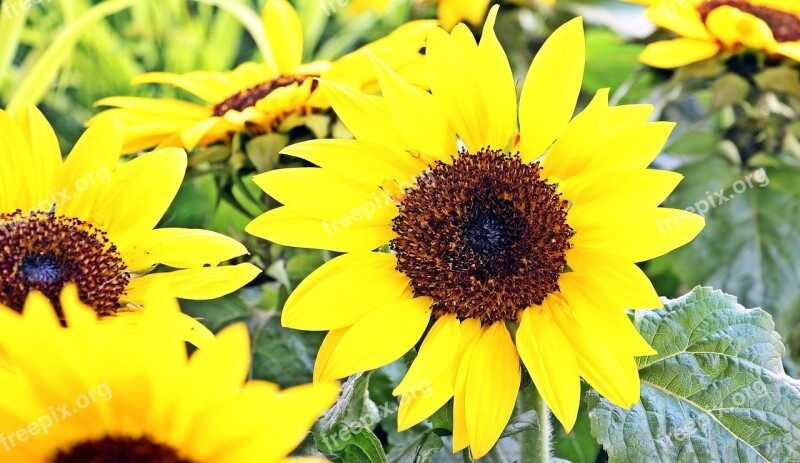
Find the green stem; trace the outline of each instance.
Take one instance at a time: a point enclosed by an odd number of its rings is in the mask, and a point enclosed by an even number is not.
[[[463,463],[474,463],[469,451],[469,448],[462,450]]]
[[[522,404],[525,410],[535,410],[537,414],[539,429],[525,432],[522,439],[522,461],[526,463],[549,463],[551,454],[552,428],[550,420],[550,411],[545,402],[539,394],[534,385],[530,385],[529,387],[522,391]]]
[[[628,94],[638,81],[645,73],[647,67],[643,65],[639,65],[634,71],[613,94],[609,100],[609,105],[616,105]]]

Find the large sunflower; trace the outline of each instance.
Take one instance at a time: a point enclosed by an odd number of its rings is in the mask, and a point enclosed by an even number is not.
[[[639,58],[646,64],[661,68],[674,68],[705,60],[723,52],[735,52],[744,48],[760,50],[800,61],[800,0],[696,0],[674,1],[652,0],[628,0],[649,6],[646,12],[647,17],[658,26],[679,34],[679,38],[656,42],[648,45]]]
[[[198,97],[204,104],[172,99],[128,97],[111,97],[98,101],[96,105],[116,107],[100,114],[118,117],[127,126],[124,152],[129,153],[154,147],[174,146],[189,149],[231,139],[231,134],[244,131],[262,133],[295,126],[302,117],[314,111],[330,107],[319,87],[319,77],[368,92],[375,88],[375,77],[367,53],[372,53],[386,60],[392,67],[410,78],[421,75],[422,57],[419,53],[428,31],[436,23],[432,21],[415,21],[404,25],[391,34],[333,62],[321,61],[303,63],[303,29],[298,15],[286,0],[268,0],[262,13],[265,33],[272,53],[263,63],[246,62],[230,72],[193,72],[182,75],[161,72],[144,74],[134,79],[133,84],[152,83],[171,84]]]
[[[172,148],[147,153],[129,162],[120,163],[124,127],[116,120],[104,118],[87,130],[63,162],[56,136],[42,114],[34,106],[27,106],[17,123],[0,109],[0,281],[0,302],[19,311],[31,290],[42,291],[58,307],[58,294],[67,283],[76,283],[83,301],[102,315],[114,313],[121,307],[143,307],[142,294],[153,283],[164,283],[175,297],[190,299],[212,299],[239,289],[260,272],[254,265],[219,266],[220,262],[246,254],[245,247],[233,239],[204,230],[168,228],[154,229],[174,198],[184,177],[187,160],[184,150]],[[159,264],[180,270],[151,273]]]
[[[158,463],[291,462],[285,457],[298,445],[319,415],[335,401],[339,387],[330,382],[280,391],[274,384],[258,381],[247,382],[249,352],[247,328],[241,324],[223,330],[212,344],[188,358],[181,331],[175,330],[171,319],[179,314],[178,304],[171,298],[148,294],[149,310],[139,315],[137,325],[100,322],[79,300],[73,287],[67,287],[62,297],[62,307],[70,328],[62,328],[47,298],[36,292],[29,295],[22,315],[0,306],[0,347],[7,359],[0,371],[0,389],[6,399],[0,406],[0,454],[6,463],[92,463],[139,462]]]
[[[382,99],[332,85],[327,92],[334,108],[358,140],[315,140],[288,147],[284,152],[318,164],[320,168],[283,169],[256,176],[256,183],[285,206],[267,212],[249,225],[249,233],[286,245],[344,252],[311,274],[290,296],[281,319],[286,327],[329,331],[317,358],[316,379],[340,378],[391,363],[411,349],[434,322],[396,394],[407,394],[398,416],[401,430],[420,422],[454,397],[454,451],[470,446],[476,458],[488,453],[511,416],[520,383],[520,356],[545,400],[568,431],[573,426],[578,412],[581,376],[612,402],[627,408],[639,399],[639,378],[634,356],[655,354],[630,323],[624,309],[662,306],[650,282],[634,263],[654,258],[690,241],[703,227],[703,218],[681,211],[657,207],[681,180],[680,174],[646,169],[662,147],[675,124],[646,121],[653,109],[645,105],[608,107],[608,90],[600,91],[582,113],[571,120],[581,85],[585,54],[582,22],[577,18],[556,31],[535,57],[522,90],[518,113],[514,76],[494,32],[496,8],[492,8],[479,45],[462,23],[450,35],[437,28],[428,39],[427,57],[432,95],[408,84],[378,61]],[[414,390],[428,384],[435,393],[423,395]],[[373,252],[388,244],[389,252]],[[515,326],[516,341],[507,327]]]

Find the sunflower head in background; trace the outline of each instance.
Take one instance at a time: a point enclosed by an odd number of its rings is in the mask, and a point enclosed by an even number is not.
[[[150,152],[128,162],[119,160],[123,142],[123,125],[111,118],[102,118],[86,131],[64,161],[55,134],[39,110],[29,105],[22,110],[18,122],[0,109],[0,299],[0,303],[19,311],[32,290],[40,292],[50,299],[60,316],[59,294],[66,284],[75,284],[82,301],[101,315],[110,315],[122,308],[139,308],[144,306],[142,295],[152,284],[165,284],[173,296],[188,299],[213,299],[237,290],[260,274],[259,269],[251,264],[220,266],[221,262],[247,254],[245,247],[233,239],[205,230],[156,227],[178,191],[185,174],[187,159],[183,149],[171,148]]]
[[[648,45],[641,55],[639,60],[648,65],[660,68],[675,68],[702,61],[724,53],[735,53],[745,49],[759,50],[800,61],[800,3],[796,0],[628,0],[634,3],[647,5],[646,15],[655,25],[678,34],[678,38],[656,42]]]
[[[454,399],[454,451],[469,447],[477,459],[492,449],[510,418],[521,382],[520,358],[542,396],[568,431],[574,426],[579,406],[581,377],[618,406],[629,407],[639,400],[640,382],[635,358],[656,353],[629,322],[625,309],[662,307],[654,288],[636,263],[655,258],[692,240],[705,225],[701,217],[686,212],[658,207],[681,180],[680,174],[647,168],[662,148],[675,124],[647,121],[653,109],[647,105],[608,107],[608,90],[600,90],[585,110],[573,118],[583,76],[585,49],[582,21],[576,18],[556,31],[535,57],[523,86],[518,107],[515,81],[507,58],[493,30],[497,8],[491,10],[479,44],[463,23],[450,32],[434,29],[426,44],[431,93],[407,83],[380,61],[375,60],[383,97],[370,96],[342,86],[327,85],[328,99],[357,140],[315,140],[293,145],[283,151],[321,167],[274,170],[256,177],[256,183],[283,205],[250,223],[248,232],[284,245],[331,250],[344,253],[323,265],[298,286],[287,302],[281,319],[286,327],[329,332],[320,350],[315,369],[316,380],[334,379],[381,367],[402,357],[424,337],[417,356],[395,394],[404,396],[399,413],[400,430],[411,428]],[[418,394],[421,384],[433,393]]]
[[[419,52],[434,21],[413,21],[402,26],[389,35],[335,61],[318,61],[303,63],[303,29],[298,15],[286,0],[268,0],[262,13],[265,34],[271,53],[262,63],[247,62],[228,72],[214,72],[198,71],[180,75],[160,72],[144,74],[134,79],[133,84],[151,83],[172,85],[195,95],[202,103],[171,99],[128,97],[111,97],[98,101],[96,105],[115,107],[100,114],[119,118],[126,125],[125,154],[154,147],[175,146],[191,150],[196,147],[229,141],[233,134],[243,132],[258,134],[287,130],[303,124],[303,116],[331,107],[320,88],[320,78],[368,92],[376,90],[375,75],[367,54],[372,53],[386,60],[391,67],[406,77],[420,83],[422,56]]]
[[[5,400],[0,406],[0,454],[6,463],[104,463],[121,462],[194,463],[290,462],[286,457],[300,442],[314,422],[338,396],[338,386],[332,382],[280,391],[275,384],[258,381],[246,382],[250,353],[247,329],[242,323],[223,330],[211,343],[188,358],[182,333],[173,326],[172,319],[180,313],[176,300],[153,291],[146,296],[149,309],[140,315],[136,324],[109,323],[97,320],[92,309],[81,303],[74,286],[68,286],[62,296],[62,308],[70,328],[63,328],[55,316],[48,298],[34,291],[28,297],[22,314],[0,306],[0,350],[5,356],[0,369],[0,389],[15,400]]]

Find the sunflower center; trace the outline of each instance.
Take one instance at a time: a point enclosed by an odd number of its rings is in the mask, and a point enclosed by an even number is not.
[[[417,178],[416,185],[407,191],[393,224],[397,237],[390,243],[398,259],[397,269],[409,278],[416,295],[432,297],[434,317],[455,314],[459,319],[476,318],[487,324],[503,320],[516,320],[519,312],[532,305],[541,304],[547,295],[558,290],[558,279],[566,266],[565,252],[570,248],[569,240],[573,233],[566,220],[569,203],[562,199],[555,186],[542,179],[538,163],[524,165],[518,156],[487,148],[473,154],[464,151],[449,165],[440,162]]]
[[[511,244],[506,229],[505,218],[500,216],[492,211],[488,211],[478,209],[471,218],[467,219],[463,230],[464,244],[475,252],[485,256],[495,255],[505,249]]]
[[[78,444],[66,451],[60,450],[51,463],[123,463],[136,462],[159,463],[193,463],[189,460],[181,457],[176,449],[156,443],[145,437],[140,438],[120,437],[104,437],[100,439],[86,441]]]
[[[94,308],[101,315],[107,315],[116,311],[129,280],[125,265],[115,246],[109,242],[104,232],[80,220],[37,211],[27,214],[17,211],[11,214],[0,214],[0,303],[20,311],[28,294],[35,289],[49,298],[60,316],[62,316],[59,300],[60,292],[67,283],[77,284],[81,300]]]
[[[293,84],[302,85],[307,79],[314,79],[311,84],[310,92],[314,92],[317,88],[319,84],[315,78],[320,76],[316,75],[307,75],[283,75],[269,81],[263,82],[257,85],[234,94],[215,106],[213,113],[215,117],[222,117],[230,110],[242,111],[247,108],[255,106],[257,102],[266,97],[273,92],[280,88],[287,87]]]
[[[749,0],[708,0],[699,5],[698,10],[704,22],[710,13],[715,9],[722,6],[730,6],[739,10],[757,17],[764,21],[770,28],[776,41],[781,42],[790,42],[800,40],[800,18],[792,13],[760,5],[753,5]]]

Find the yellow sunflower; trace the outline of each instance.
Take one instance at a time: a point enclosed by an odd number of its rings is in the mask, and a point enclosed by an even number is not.
[[[639,400],[639,380],[635,357],[655,354],[630,323],[624,309],[662,306],[649,280],[634,263],[654,258],[690,241],[705,225],[701,217],[681,211],[657,207],[682,179],[677,173],[646,169],[666,142],[674,123],[646,122],[653,108],[647,105],[608,107],[608,90],[600,91],[581,114],[572,119],[581,86],[585,54],[582,20],[576,18],[556,31],[535,57],[523,86],[519,108],[510,64],[493,30],[497,8],[491,10],[479,45],[462,23],[449,34],[437,28],[426,43],[431,94],[404,82],[384,64],[376,62],[383,97],[371,96],[330,84],[327,92],[333,107],[358,140],[316,140],[289,146],[284,152],[317,164],[319,168],[280,169],[256,177],[257,184],[285,206],[267,212],[247,226],[250,233],[285,245],[343,252],[303,280],[287,301],[282,317],[285,327],[329,331],[319,353],[314,374],[322,381],[384,366],[410,351],[434,322],[397,393],[405,395],[399,414],[400,430],[419,423],[454,397],[454,451],[470,446],[475,458],[485,455],[497,441],[512,412],[520,384],[520,357],[530,373],[538,390],[567,430],[572,428],[578,412],[581,376],[612,402],[627,408]],[[433,394],[417,393],[429,384]]]
[[[102,315],[112,314],[122,307],[134,308],[143,307],[142,292],[155,283],[166,284],[173,296],[189,299],[213,299],[237,290],[259,274],[259,269],[251,264],[219,266],[221,262],[246,254],[245,247],[233,239],[204,230],[170,228],[154,229],[175,197],[185,174],[187,159],[183,149],[170,148],[145,154],[131,161],[122,163],[119,158],[123,142],[123,125],[110,118],[101,119],[85,132],[67,158],[63,162],[56,136],[42,114],[34,106],[27,106],[16,123],[6,112],[0,110],[0,270],[0,303],[20,311],[28,294],[34,290],[44,293],[59,310],[58,295],[67,283],[76,283],[82,300]],[[151,273],[160,265],[180,270]]]
[[[330,107],[319,87],[319,77],[365,91],[375,90],[375,77],[367,53],[379,56],[408,78],[419,78],[423,57],[419,54],[428,31],[436,24],[432,21],[415,21],[404,25],[388,36],[339,59],[335,62],[321,61],[302,63],[303,49],[303,29],[298,15],[286,0],[268,0],[262,12],[265,33],[272,55],[265,57],[265,63],[246,62],[230,72],[193,72],[181,75],[161,72],[143,74],[133,80],[133,84],[153,83],[174,85],[198,97],[204,104],[172,99],[128,97],[111,97],[98,101],[97,105],[115,107],[99,114],[117,116],[126,126],[124,153],[130,153],[154,147],[182,147],[188,150],[230,139],[231,134],[239,132],[264,133],[298,125],[298,120],[312,112]]]
[[[652,43],[646,47],[639,59],[644,63],[659,68],[674,68],[708,59],[722,52],[735,52],[745,48],[765,51],[800,61],[800,1],[795,0],[629,0],[637,3],[647,5],[646,16],[658,26],[679,34],[679,38]]]
[[[5,463],[103,463],[126,462],[177,463],[309,462],[318,460],[285,458],[304,438],[313,423],[338,395],[338,386],[331,382],[279,391],[276,385],[256,380],[245,383],[249,364],[248,330],[242,323],[221,331],[215,342],[188,358],[181,333],[175,330],[170,320],[180,312],[177,302],[172,298],[148,294],[149,310],[141,314],[137,325],[98,322],[91,309],[81,304],[73,287],[69,286],[62,295],[62,308],[71,328],[62,328],[47,298],[35,291],[29,295],[22,315],[0,306],[0,348],[11,360],[0,372],[0,388],[7,399],[0,406],[0,455]]]

